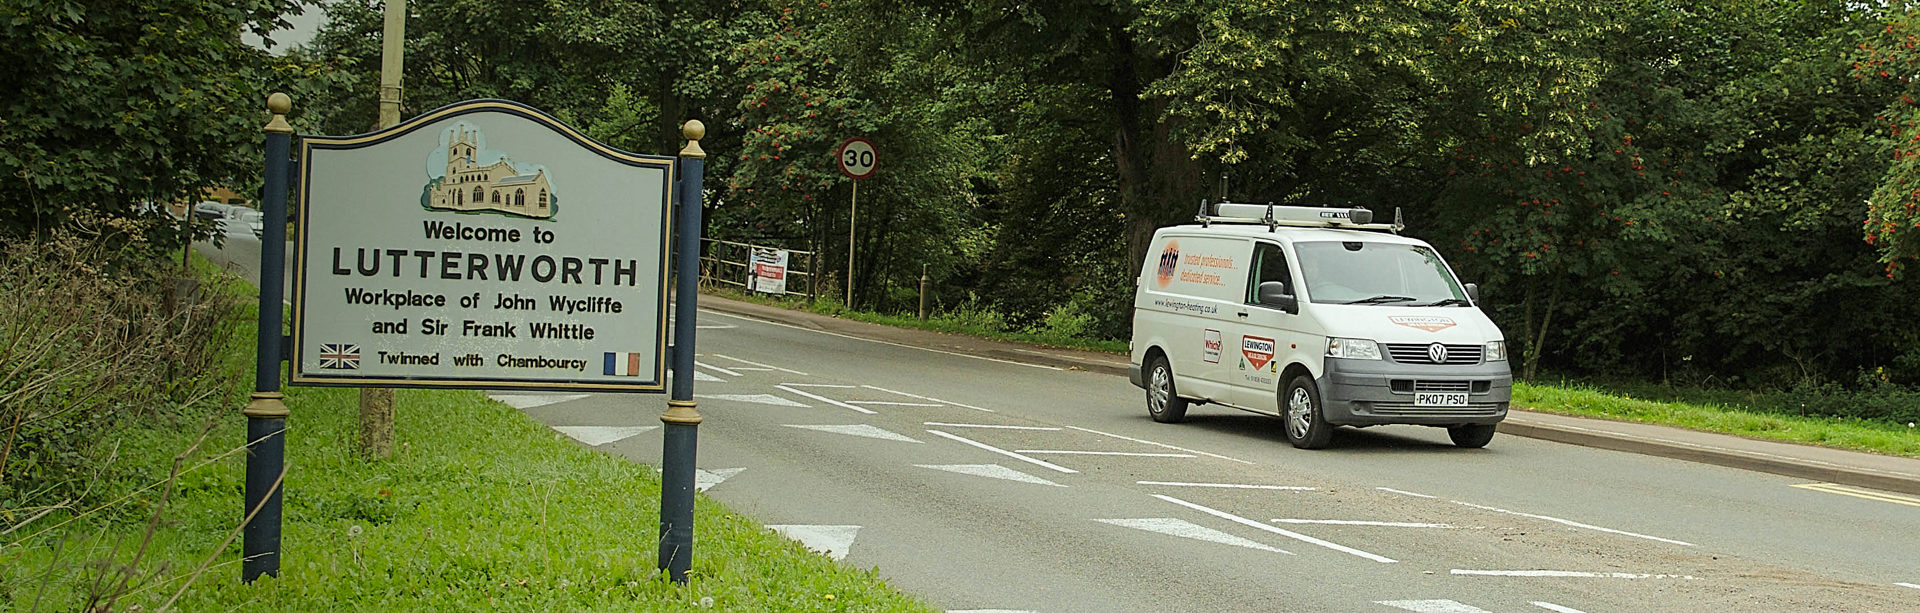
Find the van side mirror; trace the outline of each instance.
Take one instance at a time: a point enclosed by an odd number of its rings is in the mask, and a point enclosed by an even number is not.
[[[1270,281],[1259,284],[1257,291],[1257,302],[1262,305],[1278,308],[1290,314],[1297,314],[1299,309],[1297,298],[1286,292],[1284,284],[1277,281]]]
[[[1480,304],[1480,295],[1478,285],[1474,283],[1465,283],[1463,287],[1470,301],[1474,303],[1476,306]]]

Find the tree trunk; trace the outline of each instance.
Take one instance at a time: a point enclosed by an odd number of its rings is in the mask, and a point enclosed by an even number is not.
[[[1152,59],[1139,57],[1129,34],[1123,30],[1113,32],[1115,64],[1110,74],[1109,91],[1115,126],[1113,155],[1116,166],[1116,190],[1126,222],[1126,266],[1135,272],[1141,267],[1155,229],[1180,220],[1182,212],[1196,209],[1202,195],[1202,171],[1184,144],[1173,137],[1174,123],[1164,116],[1166,103],[1160,100],[1142,100],[1144,83],[1152,78],[1139,75],[1142,69],[1164,74],[1166,68]],[[1113,305],[1123,310],[1123,319],[1131,319],[1131,303]]]

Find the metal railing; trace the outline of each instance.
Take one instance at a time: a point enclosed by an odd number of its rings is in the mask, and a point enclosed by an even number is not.
[[[733,287],[751,291],[753,272],[751,256],[754,249],[779,249],[774,246],[745,243],[708,238],[703,238],[700,272],[700,280],[703,287]],[[810,301],[818,296],[818,277],[815,273],[818,263],[815,251],[788,250],[789,256],[786,274],[787,280],[786,293],[790,295],[805,295]]]

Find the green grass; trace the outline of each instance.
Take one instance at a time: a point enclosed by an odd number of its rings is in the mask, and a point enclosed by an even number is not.
[[[1539,385],[1516,382],[1513,401],[1516,406],[1546,412],[1666,425],[1779,441],[1813,444],[1906,457],[1920,457],[1920,429],[1911,426],[1867,420],[1813,416],[1780,415],[1737,404],[1703,403],[1652,400],[1607,392],[1584,385]]]
[[[1575,383],[1554,385],[1515,383],[1514,402],[1515,407],[1554,413],[1668,425],[1770,440],[1812,444],[1898,456],[1920,457],[1920,428],[1901,423],[1836,417],[1789,415],[1771,407],[1762,408],[1760,402],[1780,402],[1781,394],[1758,394],[1733,391],[1679,388],[1642,383],[1611,385],[1606,389]],[[1127,343],[1032,332],[1011,332],[996,328],[997,316],[965,308],[920,321],[916,317],[856,311],[825,299],[808,306],[804,299],[780,298],[725,289],[710,292],[733,299],[891,326],[962,334],[991,339],[1126,354]]]
[[[902,328],[925,330],[1050,347],[1110,353],[1125,355],[1129,349],[1126,341],[1093,339],[1056,332],[1041,326],[1026,330],[1011,330],[997,313],[964,305],[953,310],[930,314],[928,320],[922,321],[914,314],[887,314],[851,309],[838,302],[824,298],[808,303],[804,297],[777,298],[769,295],[745,292],[730,288],[708,289],[704,292],[730,299],[809,312],[841,318]]]
[[[351,448],[357,432],[357,391],[348,388],[290,388],[281,575],[244,586],[238,582],[239,538],[222,548],[243,510],[243,454],[228,454],[244,441],[245,422],[235,405],[213,413],[207,443],[185,463],[190,467],[220,457],[182,475],[121,609],[133,604],[154,610],[184,584],[192,585],[175,605],[179,610],[369,611],[538,610],[930,611],[927,607],[881,582],[876,572],[836,564],[701,495],[696,504],[694,561],[689,585],[676,586],[656,573],[659,481],[652,468],[581,447],[521,413],[473,391],[401,390],[396,397],[396,456],[386,462],[363,462]],[[12,611],[80,609],[104,561],[130,564],[160,490],[155,487],[105,511],[54,528],[70,515],[56,513],[0,539],[0,590]],[[142,475],[99,485],[114,492],[129,492],[164,480],[174,455],[190,446],[201,428],[190,420],[113,432],[120,473]],[[653,396],[635,396],[633,414],[645,418],[664,406]],[[233,343],[234,360],[250,363],[254,337],[249,332]],[[213,566],[201,576],[193,573],[211,556]],[[251,388],[251,368],[235,387]]]

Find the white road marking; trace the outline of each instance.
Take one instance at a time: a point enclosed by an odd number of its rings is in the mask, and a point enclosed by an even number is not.
[[[770,525],[766,527],[787,537],[798,541],[808,549],[823,552],[832,559],[838,561],[845,558],[861,527],[857,525]]]
[[[1485,610],[1451,600],[1402,600],[1398,601],[1376,601],[1376,603],[1387,606],[1420,613],[1491,613]]]
[[[1877,501],[1904,505],[1909,506],[1920,507],[1920,498],[1851,487],[1829,483],[1813,483],[1809,484],[1797,484],[1792,487]]]
[[[1587,529],[1662,542],[1683,546],[1695,546],[1691,543],[1591,525],[1564,519],[1541,515],[1513,511],[1487,506],[1457,501],[1454,503],[1479,509],[1548,521],[1579,528]]]
[[[527,409],[586,398],[588,394],[542,395],[489,394],[489,397],[517,409]]]
[[[745,467],[737,468],[715,469],[710,470],[697,468],[695,472],[695,490],[704,492],[710,488],[719,484],[727,479],[737,475],[745,470]]]
[[[1155,498],[1170,502],[1251,527],[1371,560],[1383,563],[1395,563],[1395,560],[1298,533],[1275,527],[1256,521],[1165,495],[1153,494]]]
[[[1030,463],[1041,466],[1060,472],[1070,474],[1078,473],[1079,471],[1054,464],[1041,460],[998,448],[962,437],[941,431],[933,430],[926,430],[931,434],[953,440]]]
[[[1058,431],[1062,428],[1054,427],[1044,427],[1009,425],[979,424],[970,424],[939,422],[923,422],[924,425],[971,428],[1003,429],[1020,430],[1051,431]]]
[[[1313,487],[1268,485],[1213,483],[1176,482],[1153,481],[1137,481],[1136,484],[1147,485],[1217,488],[1244,489],[1283,490],[1311,491],[1318,489]]]
[[[609,426],[554,426],[553,429],[591,447],[595,447],[621,440],[658,428],[660,426],[627,426],[623,427]]]
[[[1548,602],[1534,601],[1530,604],[1559,613],[1586,613],[1579,610]]]
[[[1893,584],[1897,586],[1912,588],[1915,589],[1920,589],[1920,584],[1908,583],[1900,583],[1898,582]]]
[[[1190,454],[1168,453],[1152,453],[1070,450],[1015,450],[1019,453],[1046,455],[1088,455],[1111,456],[1146,457],[1192,458],[1197,456]]]
[[[725,368],[716,366],[703,362],[695,361],[696,366],[710,369],[720,373],[735,377],[742,376],[741,373]]]
[[[696,398],[704,399],[723,400],[782,406],[805,408],[811,408],[810,406],[775,395],[767,394],[695,394]]]
[[[903,442],[920,443],[918,440],[877,427],[863,424],[853,425],[818,425],[784,424],[786,427],[790,427],[832,433]]]
[[[719,377],[707,373],[703,371],[695,370],[694,373],[694,381],[699,382],[724,382],[725,380]]]
[[[1074,426],[1066,426],[1067,428],[1129,441],[1152,445],[1205,456],[1228,460],[1250,465],[1255,463],[1225,456],[1145,440]]]
[[[771,372],[775,369],[770,368],[752,367],[745,367],[735,366],[731,368],[736,371],[749,372]]]
[[[1377,487],[1376,489],[1393,493],[1421,498],[1432,499],[1438,499],[1438,497],[1434,496],[1416,493],[1384,487]]]
[[[877,413],[877,412],[857,406],[845,403],[824,397],[794,389],[788,384],[776,385],[776,388],[798,395],[844,408],[850,409],[860,413],[872,415]]]
[[[1096,519],[1098,522],[1179,537],[1291,555],[1295,554],[1254,541],[1195,524],[1176,518],[1144,518],[1142,519]]]
[[[1026,483],[1041,484],[1059,487],[1067,487],[1060,484],[995,464],[959,464],[957,465],[914,465],[919,467],[976,476],[1008,480]]]
[[[1439,523],[1400,522],[1355,520],[1303,519],[1282,518],[1271,520],[1278,523],[1301,524],[1343,525],[1389,527],[1428,528],[1453,528],[1451,524]]]
[[[862,387],[912,398],[951,405],[986,412],[996,412],[992,410],[940,399],[923,396],[870,385],[863,385]]]
[[[891,402],[890,401],[847,401],[851,404],[881,406],[929,407],[939,407],[946,405],[923,403]]]
[[[1058,367],[1026,363],[915,346],[854,336],[771,321],[706,310],[701,312],[722,316],[808,332],[860,341],[949,355],[973,359],[1048,370],[1065,370]]]
[[[851,389],[859,387],[854,385],[836,384],[799,383],[794,383],[788,382],[780,384],[787,386],[817,388]]]
[[[806,373],[776,366],[756,362],[721,354],[714,353],[713,356],[753,366],[781,371],[800,376],[811,376]]]
[[[1488,576],[1550,578],[1608,578],[1631,579],[1697,579],[1696,577],[1685,575],[1637,573],[1572,571],[1540,570],[1475,570],[1453,569],[1450,574],[1458,576]]]

